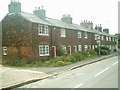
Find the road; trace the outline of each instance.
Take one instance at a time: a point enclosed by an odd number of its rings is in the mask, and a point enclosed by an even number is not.
[[[119,63],[118,58],[118,56],[114,56],[116,57],[109,58],[92,64],[87,65],[83,67],[78,68],[73,70],[64,72],[56,76],[54,76],[50,78],[35,82],[36,83],[33,83],[19,87],[20,88],[75,88],[73,89],[78,88],[118,88],[118,61]]]

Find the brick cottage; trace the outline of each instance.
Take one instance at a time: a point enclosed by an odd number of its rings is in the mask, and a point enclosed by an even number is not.
[[[51,57],[56,57],[57,55],[56,48],[61,47],[65,50],[67,55],[70,55],[72,51],[77,52],[83,52],[87,50],[88,49],[93,49],[98,47],[98,45],[97,41],[99,40],[101,43],[101,45],[105,45],[111,49],[111,51],[118,48],[117,47],[116,43],[118,39],[114,36],[109,34],[109,29],[102,29],[102,26],[100,25],[93,28],[93,24],[91,21],[83,20],[80,24],[80,25],[72,23],[72,17],[69,15],[63,15],[61,19],[61,20],[54,19],[52,18],[46,17],[46,11],[41,7],[36,8],[33,12],[33,14],[24,12],[21,11],[21,3],[16,1],[11,1],[11,2],[8,6],[9,13],[6,15],[2,21],[2,41],[3,55],[3,59],[10,59],[15,58],[24,59],[37,60],[44,59],[48,59]]]

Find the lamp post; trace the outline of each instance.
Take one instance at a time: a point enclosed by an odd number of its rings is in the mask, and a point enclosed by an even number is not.
[[[97,40],[99,53],[99,57],[101,55],[100,50],[100,44],[101,46],[100,38],[100,34],[97,34]]]

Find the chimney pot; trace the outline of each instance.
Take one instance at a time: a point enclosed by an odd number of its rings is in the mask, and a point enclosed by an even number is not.
[[[43,9],[43,6],[40,7]]]

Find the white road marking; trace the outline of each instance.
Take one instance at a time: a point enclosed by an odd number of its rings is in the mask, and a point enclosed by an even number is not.
[[[107,68],[103,70],[95,75],[94,76],[96,77],[103,73],[104,72],[110,68],[108,66]]]
[[[113,62],[113,66],[117,64],[119,61],[118,61],[114,63]]]
[[[83,85],[83,83],[80,83],[80,84],[74,87],[75,88],[77,88]]]

